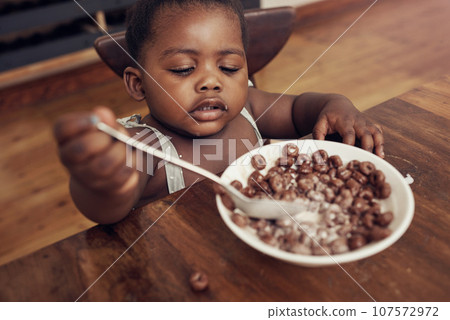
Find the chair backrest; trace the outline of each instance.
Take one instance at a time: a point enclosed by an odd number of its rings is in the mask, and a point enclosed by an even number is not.
[[[247,53],[248,69],[249,77],[260,70],[274,58],[286,43],[292,31],[295,18],[295,12],[293,8],[289,7],[281,7],[279,8],[245,10],[245,17],[248,25],[249,43]],[[132,59],[123,51],[127,49],[125,37],[125,31],[111,34],[111,37],[107,35],[97,38],[94,45],[97,52],[103,61],[118,75],[122,78],[124,69],[128,66],[136,66]]]

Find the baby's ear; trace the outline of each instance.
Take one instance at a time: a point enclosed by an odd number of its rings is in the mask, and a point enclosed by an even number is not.
[[[142,84],[142,74],[140,70],[136,68],[132,67],[127,67],[124,71],[123,78],[126,89],[128,93],[131,97],[137,101],[141,101],[145,99],[145,91]]]

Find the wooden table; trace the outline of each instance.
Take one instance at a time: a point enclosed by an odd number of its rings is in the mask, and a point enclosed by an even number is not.
[[[98,226],[0,267],[0,301],[123,301],[371,301],[370,297],[337,266],[318,268],[306,268],[285,263],[259,253],[235,237],[222,221],[216,208],[211,183],[205,181],[195,185],[181,197],[182,191],[150,204],[132,213],[126,220],[111,226]],[[386,159],[404,175],[409,173],[415,180],[411,186],[414,193],[416,209],[412,224],[402,238],[385,251],[364,260],[341,265],[376,301],[448,301],[450,297],[449,204],[449,129],[450,76],[385,102],[366,111],[371,118],[384,126]],[[202,270],[209,276],[209,288],[202,292],[191,291],[188,279],[193,270]]]

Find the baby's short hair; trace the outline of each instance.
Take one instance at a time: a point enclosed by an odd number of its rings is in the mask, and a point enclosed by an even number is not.
[[[154,37],[155,30],[153,22],[156,15],[161,8],[166,7],[177,6],[181,8],[186,8],[191,6],[214,7],[221,7],[229,10],[237,15],[240,23],[242,39],[245,51],[247,50],[248,37],[246,21],[244,15],[244,11],[240,0],[236,0],[139,0],[127,11],[127,21],[126,40],[129,52],[132,57],[139,61],[141,57],[141,53],[146,41],[151,41]]]

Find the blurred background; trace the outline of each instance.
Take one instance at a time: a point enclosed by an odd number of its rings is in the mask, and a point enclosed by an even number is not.
[[[88,110],[97,105],[108,105],[120,117],[135,113],[146,114],[146,106],[129,98],[120,79],[100,61],[92,46],[95,39],[102,34],[98,25],[72,0],[1,0],[0,8],[0,265],[13,260],[93,226],[92,222],[84,218],[73,205],[68,190],[68,176],[58,159],[56,147],[52,137],[52,124],[60,114],[76,110]],[[261,89],[273,92],[285,92],[295,94],[308,91],[341,93],[349,97],[361,111],[412,89],[450,74],[450,0],[315,0],[243,1],[246,8],[270,7],[288,5],[295,6],[297,19],[294,32],[281,52],[267,67],[256,74],[256,84]],[[135,0],[78,0],[79,4],[108,32],[124,30],[125,11]],[[347,29],[373,2],[377,2],[352,28]],[[324,55],[311,66],[326,50]]]
[[[126,9],[137,0],[80,0],[76,3],[72,0],[3,0],[0,6],[0,72],[92,47],[93,41],[102,34],[102,29],[112,33],[125,30]],[[260,7],[259,1],[246,0],[242,2],[246,8]],[[272,5],[277,1],[271,1]],[[93,19],[97,20],[98,25]]]

